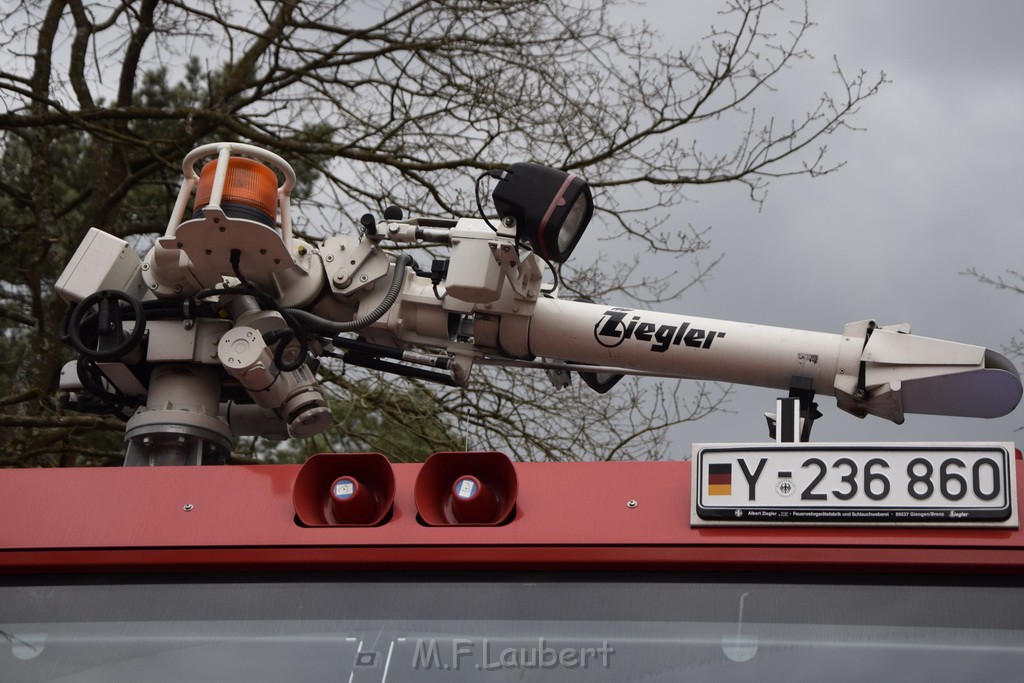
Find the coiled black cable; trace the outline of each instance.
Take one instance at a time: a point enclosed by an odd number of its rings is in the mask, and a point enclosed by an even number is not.
[[[395,273],[388,291],[381,303],[369,313],[358,319],[345,322],[332,321],[303,310],[291,308],[285,310],[297,320],[310,326],[318,331],[335,335],[343,333],[357,331],[372,324],[381,318],[395,304],[404,282],[406,268],[412,260],[411,256],[403,253],[397,257],[395,265]]]

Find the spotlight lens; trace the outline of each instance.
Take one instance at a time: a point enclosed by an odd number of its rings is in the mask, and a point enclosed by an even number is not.
[[[567,215],[558,234],[557,244],[558,252],[563,254],[573,244],[577,235],[583,226],[583,222],[587,213],[588,203],[587,198],[583,193],[577,198]]]

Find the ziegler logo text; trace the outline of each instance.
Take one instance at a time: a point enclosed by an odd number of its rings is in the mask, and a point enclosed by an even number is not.
[[[600,345],[610,348],[616,347],[627,339],[635,339],[642,342],[652,342],[651,350],[657,352],[665,352],[670,346],[684,344],[689,347],[706,349],[710,348],[714,340],[725,336],[725,332],[710,331],[694,327],[688,322],[684,322],[680,325],[658,324],[642,321],[640,314],[629,315],[634,309],[622,308],[612,308],[605,311],[602,317],[595,326],[595,338]]]

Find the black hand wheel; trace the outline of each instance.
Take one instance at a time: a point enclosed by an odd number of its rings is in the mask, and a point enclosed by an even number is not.
[[[121,358],[134,349],[142,339],[145,329],[145,316],[141,302],[120,290],[100,290],[81,300],[72,312],[68,325],[68,333],[72,344],[82,356],[98,361],[109,361]],[[135,323],[130,333],[126,335],[124,331],[125,304],[132,314]]]

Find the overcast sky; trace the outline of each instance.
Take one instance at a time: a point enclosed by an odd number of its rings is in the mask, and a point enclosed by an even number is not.
[[[834,159],[848,162],[838,174],[816,179],[799,178],[775,181],[761,212],[737,189],[703,192],[677,211],[679,224],[712,225],[712,253],[725,255],[705,290],[688,292],[671,312],[839,333],[848,322],[872,318],[882,324],[911,323],[915,334],[1001,348],[1024,326],[1024,297],[988,287],[961,273],[970,266],[993,276],[1024,265],[1020,198],[1024,192],[1024,40],[1024,3],[866,0],[839,2],[809,1],[814,28],[806,43],[816,59],[793,68],[776,97],[792,101],[792,115],[800,115],[828,83],[834,54],[846,70],[884,71],[892,82],[865,104],[855,122],[867,131],[839,135],[828,142]],[[819,400],[825,417],[814,426],[813,441],[884,440],[1014,440],[1024,422],[1024,408],[995,421],[910,415],[901,427],[872,416],[861,421],[838,410],[832,397]],[[768,439],[762,413],[773,408],[776,391],[736,386],[728,415],[720,414],[674,430],[672,450],[688,454],[690,442],[761,441]],[[670,43],[692,34],[698,16],[702,26],[719,1],[680,2],[652,0],[645,9]]]

